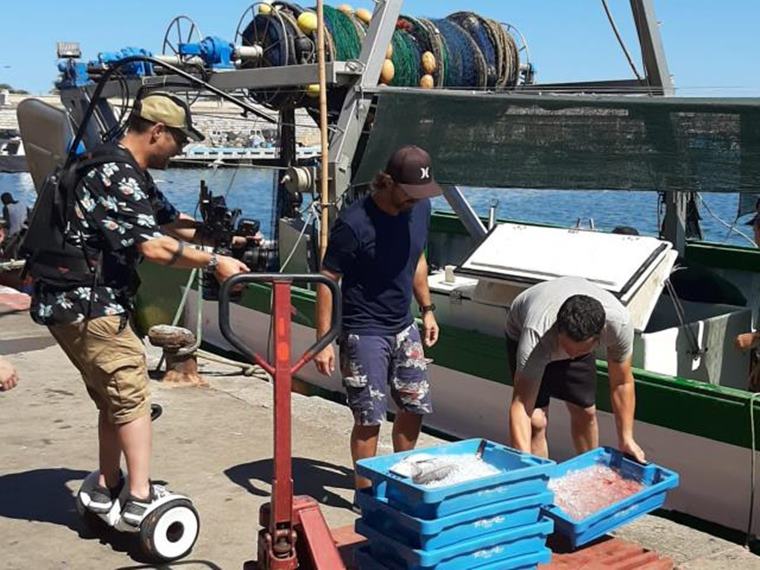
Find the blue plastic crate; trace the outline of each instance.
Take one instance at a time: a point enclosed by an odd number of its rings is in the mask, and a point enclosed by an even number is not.
[[[492,563],[486,563],[481,566],[474,567],[473,570],[523,570],[534,569],[540,564],[546,564],[550,562],[552,554],[547,547],[535,552],[517,556]],[[359,570],[406,570],[406,566],[391,562],[385,563],[377,560],[372,554],[366,545],[355,552],[354,561]]]
[[[372,528],[360,519],[355,524],[356,532],[367,538],[372,556],[387,566],[394,564],[408,570],[469,570],[490,564],[499,563],[498,568],[511,568],[509,558],[536,553],[544,549],[547,536],[553,531],[553,522],[548,517],[535,524],[511,529],[498,533],[492,533],[442,548],[431,550],[413,549]]]
[[[363,521],[373,528],[410,547],[428,550],[444,547],[465,540],[513,528],[537,523],[541,515],[541,508],[552,504],[553,494],[548,491],[540,494],[516,498],[485,505],[431,520],[418,518],[399,511],[389,506],[386,499],[373,497],[369,492],[358,493],[358,502],[361,508]]]
[[[545,492],[551,470],[556,466],[555,462],[518,451],[494,442],[487,442],[483,454],[483,460],[499,469],[498,474],[444,487],[430,487],[414,484],[410,478],[390,473],[390,468],[407,456],[422,452],[432,455],[463,454],[475,454],[482,439],[470,439],[438,446],[357,461],[356,470],[358,474],[371,480],[373,484],[373,492],[376,497],[387,499],[390,506],[413,516],[425,519],[433,519],[450,515],[464,510],[513,498],[537,494]]]
[[[624,477],[634,479],[645,485],[642,490],[581,520],[573,519],[559,507],[554,505],[544,508],[544,513],[555,521],[556,532],[568,538],[573,548],[583,545],[637,518],[662,506],[666,498],[667,491],[678,486],[679,476],[675,472],[651,463],[641,464],[624,456],[620,451],[606,447],[592,450],[560,464],[556,468],[552,476],[559,477],[572,470],[578,470],[600,464],[618,469]]]

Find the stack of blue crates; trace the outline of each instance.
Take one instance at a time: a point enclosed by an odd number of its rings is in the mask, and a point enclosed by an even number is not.
[[[497,474],[446,486],[430,487],[413,483],[411,479],[391,472],[392,467],[407,456],[419,453],[414,451],[362,460],[357,463],[357,473],[371,480],[373,484],[371,491],[360,493],[358,499],[363,515],[356,523],[356,531],[368,539],[368,544],[356,553],[356,563],[361,570],[381,569],[404,570],[500,570],[532,568],[539,564],[549,562],[552,553],[545,547],[546,539],[553,529],[553,520],[542,517],[542,508],[551,505],[553,496],[546,488],[555,462],[520,452],[494,442],[487,442],[483,452],[483,460],[499,470]],[[431,455],[456,455],[475,454],[482,440],[473,439],[424,449],[424,453]]]

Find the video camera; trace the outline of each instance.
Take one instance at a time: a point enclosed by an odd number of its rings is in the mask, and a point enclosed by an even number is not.
[[[203,179],[200,186],[199,206],[202,222],[200,229],[204,244],[212,246],[214,253],[233,257],[242,261],[254,272],[264,272],[270,268],[276,257],[276,242],[260,238],[260,220],[241,217],[241,209],[229,209],[224,196],[214,196]],[[204,279],[204,298],[208,300],[218,300],[219,284],[213,274],[205,274]],[[234,237],[246,237],[244,245],[233,245]]]

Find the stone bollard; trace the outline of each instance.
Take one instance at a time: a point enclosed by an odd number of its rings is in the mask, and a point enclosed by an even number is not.
[[[150,328],[148,336],[152,345],[162,347],[164,356],[166,360],[167,370],[162,379],[165,383],[177,386],[209,386],[198,372],[198,365],[195,350],[186,353],[186,348],[194,346],[196,339],[192,332],[182,327],[166,325],[155,325]]]

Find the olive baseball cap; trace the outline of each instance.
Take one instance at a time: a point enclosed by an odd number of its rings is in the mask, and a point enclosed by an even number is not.
[[[169,92],[152,92],[136,102],[134,112],[143,119],[156,123],[162,123],[166,126],[183,132],[188,139],[196,141],[204,140],[204,135],[194,128],[189,107],[187,103],[179,97]]]
[[[385,171],[403,190],[410,197],[417,200],[442,195],[442,189],[435,181],[432,171],[432,162],[429,154],[422,148],[413,145],[409,145],[400,148],[393,153],[386,166]]]

